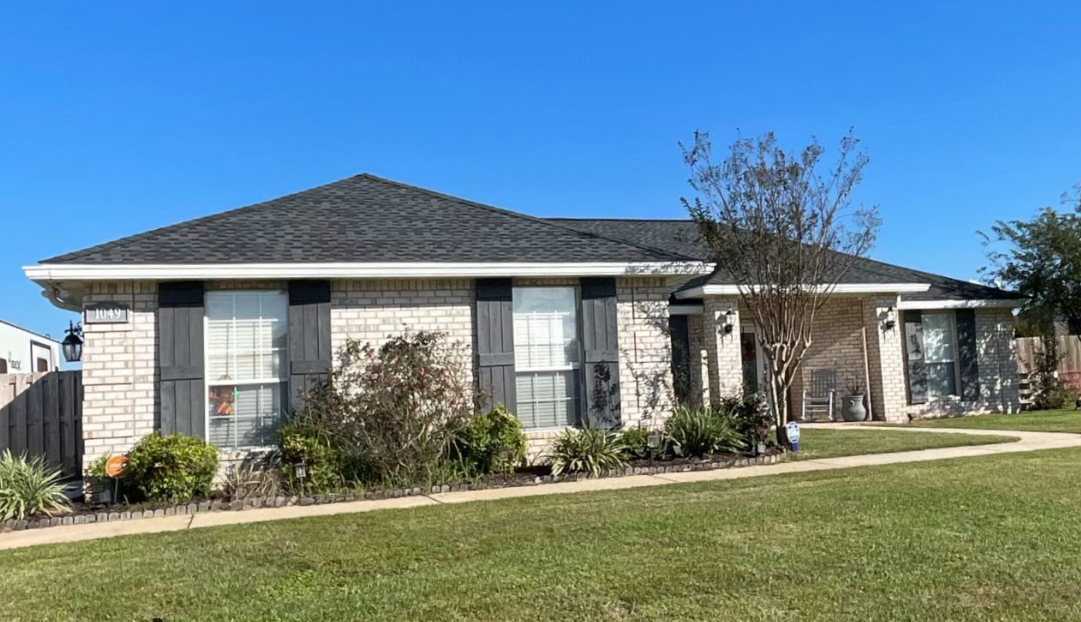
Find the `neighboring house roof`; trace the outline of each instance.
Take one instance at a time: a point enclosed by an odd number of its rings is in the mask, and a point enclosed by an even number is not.
[[[45,260],[43,264],[232,264],[430,262],[583,262],[664,262],[689,260],[676,252],[605,237],[529,216],[469,201],[366,174],[362,174],[291,195],[127,237]]]
[[[0,319],[0,324],[5,325],[12,328],[27,334],[27,335],[38,338],[42,340],[47,341],[53,344],[59,345],[59,341],[47,335],[27,329],[23,327],[7,321]]]
[[[872,284],[931,284],[927,291],[902,293],[902,301],[973,300],[1012,301],[1022,299],[1019,294],[995,288],[864,258],[857,258],[840,283],[849,284],[863,283]],[[644,220],[555,218],[548,221],[576,228],[582,231],[660,248],[666,248],[707,262],[708,250],[699,237],[695,223],[689,220]],[[693,278],[680,287],[679,291],[686,291],[705,285],[735,285],[735,281],[720,269],[711,274]]]

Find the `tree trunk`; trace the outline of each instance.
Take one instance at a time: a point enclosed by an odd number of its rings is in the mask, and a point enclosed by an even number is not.
[[[788,422],[787,383],[783,373],[776,370],[781,365],[774,365],[770,378],[771,408],[773,412],[776,426],[776,439],[779,447],[786,449],[791,449],[787,436],[786,426]]]

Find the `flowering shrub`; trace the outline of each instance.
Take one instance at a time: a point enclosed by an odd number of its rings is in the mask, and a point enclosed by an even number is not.
[[[472,387],[465,373],[468,364],[461,344],[449,342],[443,332],[417,331],[394,337],[379,347],[349,339],[339,352],[340,364],[334,367],[329,381],[309,394],[301,411],[294,414],[294,423],[308,429],[320,431],[335,451],[345,479],[367,482],[420,481],[449,453],[450,444],[475,411]]]

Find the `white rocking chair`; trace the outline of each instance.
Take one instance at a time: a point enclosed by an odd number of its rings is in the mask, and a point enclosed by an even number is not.
[[[837,374],[835,370],[829,369],[811,370],[811,376],[810,391],[805,386],[802,393],[802,402],[801,421],[809,421],[808,417],[825,412],[828,416],[828,421],[835,421],[834,410],[834,400],[837,382]]]

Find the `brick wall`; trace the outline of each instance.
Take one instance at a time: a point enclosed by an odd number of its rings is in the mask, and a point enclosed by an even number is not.
[[[115,324],[84,324],[84,344],[82,361],[84,394],[82,421],[84,444],[84,468],[104,455],[127,452],[138,439],[154,430],[158,405],[157,384],[157,339],[156,335],[157,285],[151,282],[131,282],[109,283],[102,282],[90,284],[83,304],[114,302],[126,305],[130,310],[127,322]]]
[[[664,279],[620,278],[617,282],[617,320],[620,358],[621,417],[625,427],[656,427],[670,413],[673,396],[673,383],[671,369],[671,340],[668,329],[668,307],[669,287]]]
[[[332,348],[335,353],[351,338],[377,346],[409,330],[429,330],[446,332],[450,340],[461,343],[468,375],[472,378],[475,320],[475,295],[473,281],[468,279],[414,280],[336,280],[331,283],[331,330]]]

